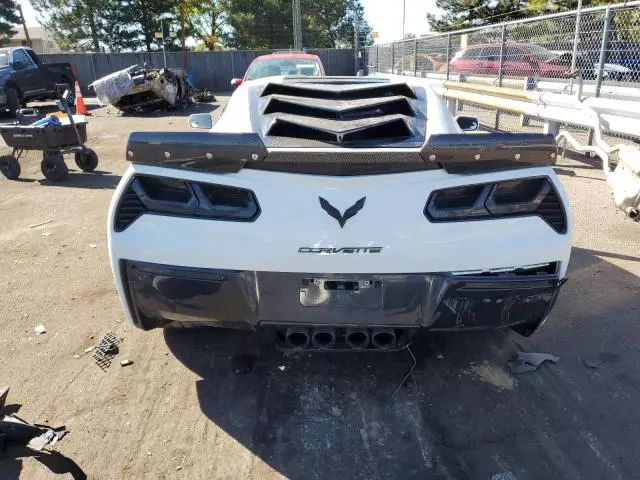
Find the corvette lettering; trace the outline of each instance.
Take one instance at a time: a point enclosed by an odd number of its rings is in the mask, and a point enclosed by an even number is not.
[[[323,254],[374,254],[381,253],[383,247],[342,247],[338,248],[330,247],[300,247],[298,251],[300,253]]]

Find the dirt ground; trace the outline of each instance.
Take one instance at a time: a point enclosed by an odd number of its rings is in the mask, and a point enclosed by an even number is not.
[[[412,347],[418,363],[405,386],[392,395],[411,365],[409,353],[284,356],[249,333],[217,330],[177,332],[142,332],[126,324],[111,277],[105,232],[108,202],[126,165],[124,151],[127,134],[133,130],[187,130],[186,114],[210,110],[217,105],[199,105],[188,111],[144,117],[121,117],[105,108],[94,109],[89,126],[89,144],[100,156],[99,172],[87,175],[75,169],[66,183],[57,186],[44,181],[35,152],[23,161],[21,182],[0,181],[0,384],[11,385],[7,408],[32,422],[66,425],[70,433],[49,451],[37,454],[10,448],[0,460],[0,478],[37,480],[65,478],[118,479],[413,479],[591,479],[640,478],[640,445],[637,440],[640,423],[640,226],[615,211],[598,164],[562,159],[557,169],[570,196],[576,228],[568,282],[548,323],[529,340],[509,332],[429,336]],[[518,350],[551,353],[560,357],[558,365],[544,364],[534,373],[513,377],[505,366]],[[103,372],[84,351],[110,330],[124,338],[113,364]],[[35,335],[34,326],[45,325],[45,335]],[[133,365],[120,367],[120,359],[132,359]]]

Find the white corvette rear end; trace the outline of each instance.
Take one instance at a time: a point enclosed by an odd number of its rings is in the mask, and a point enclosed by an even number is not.
[[[116,285],[129,320],[140,328],[193,325],[252,328],[271,336],[284,349],[390,349],[404,347],[419,331],[511,327],[528,336],[545,320],[563,283],[570,252],[570,217],[565,195],[551,165],[555,157],[554,139],[539,135],[479,134],[462,133],[440,99],[427,88],[379,79],[325,79],[280,78],[247,83],[236,90],[218,124],[209,132],[132,133],[126,155],[132,163],[116,190],[109,214],[109,248]]]

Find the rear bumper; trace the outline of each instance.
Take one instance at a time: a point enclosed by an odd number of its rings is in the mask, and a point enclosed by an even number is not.
[[[245,327],[258,329],[269,326],[338,327],[383,327],[458,331],[462,330],[522,326],[521,333],[530,334],[545,320],[553,305],[563,282],[556,273],[533,274],[513,273],[486,275],[455,275],[447,273],[403,274],[339,274],[266,272],[189,268],[121,260],[119,264],[126,307],[134,324],[143,329],[162,327],[174,321],[196,323],[224,327]]]

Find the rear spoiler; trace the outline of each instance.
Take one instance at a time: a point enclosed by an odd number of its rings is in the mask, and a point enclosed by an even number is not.
[[[539,166],[550,166],[556,164],[556,143],[553,135],[537,134],[488,133],[484,134],[448,134],[430,135],[420,151],[406,148],[359,151],[355,149],[338,151],[331,147],[322,151],[305,149],[280,151],[276,149],[268,152],[260,136],[254,133],[170,132],[132,132],[129,137],[127,147],[127,159],[133,163],[172,168],[220,173],[235,173],[245,167],[258,169],[321,175],[365,175],[415,171],[443,168],[449,173],[476,173]]]
[[[427,161],[439,163],[449,173],[474,173],[537,166],[550,166],[556,164],[557,148],[555,138],[552,134],[494,133],[478,134],[442,134],[429,136],[421,151],[422,158]]]
[[[220,133],[198,132],[132,132],[129,136],[127,146],[127,159],[133,163],[151,165],[162,167],[222,173],[232,173],[240,171],[248,161],[262,161],[267,155],[267,151],[259,135],[254,133]]]

